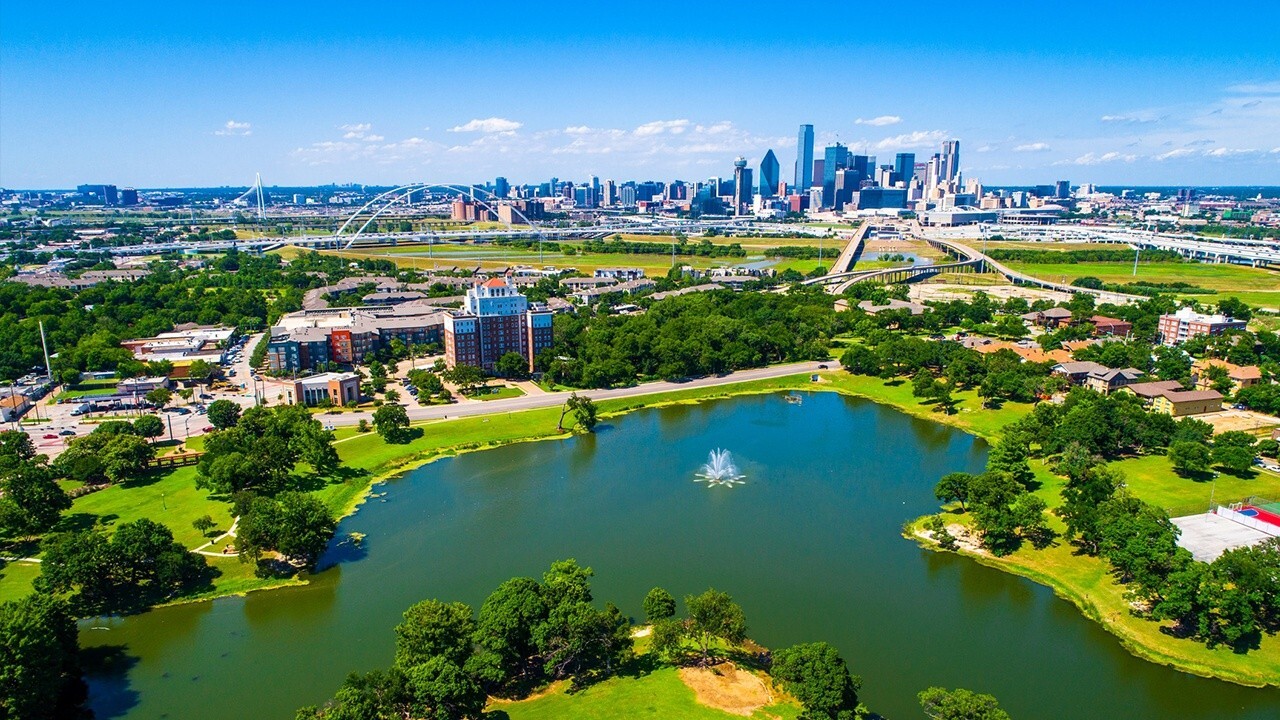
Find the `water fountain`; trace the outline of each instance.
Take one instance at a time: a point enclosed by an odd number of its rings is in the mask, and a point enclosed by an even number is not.
[[[742,479],[744,475],[740,473],[733,461],[731,453],[727,450],[721,449],[715,449],[710,452],[708,462],[702,466],[702,471],[696,474],[695,481],[708,483],[708,487],[719,486],[731,487],[746,483]]]

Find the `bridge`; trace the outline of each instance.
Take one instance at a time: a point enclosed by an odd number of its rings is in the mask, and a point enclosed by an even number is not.
[[[979,224],[978,229],[984,239],[997,234],[1006,239],[1055,242],[1123,244],[1135,248],[1164,250],[1176,252],[1186,258],[1217,263],[1227,263],[1263,267],[1280,264],[1280,242],[1237,238],[1213,238],[1187,233],[1160,233],[1148,230],[1110,226],[1059,225],[1037,226],[997,224]],[[968,226],[953,228],[930,228],[930,237],[970,237],[974,229]]]
[[[844,294],[852,284],[863,282],[901,283],[915,281],[941,273],[954,271],[995,272],[1017,285],[1030,286],[1072,294],[1083,293],[1093,295],[1104,303],[1123,304],[1145,300],[1143,296],[1068,285],[1038,278],[1012,269],[967,245],[940,237],[925,237],[921,234],[919,226],[913,223],[912,237],[922,240],[956,259],[951,262],[867,271],[845,270],[835,271],[823,276],[803,281],[804,285],[825,285],[833,294]]]

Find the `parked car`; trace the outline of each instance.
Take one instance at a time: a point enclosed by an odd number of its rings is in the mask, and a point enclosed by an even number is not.
[[[54,434],[45,434],[42,439],[50,440],[54,440],[58,439],[58,436]]]
[[[69,429],[62,429],[57,435],[64,436],[73,436],[77,434],[76,431]]]
[[[207,433],[214,431],[214,428],[211,426],[206,426],[201,429],[202,432]]]
[[[818,369],[824,369],[822,370],[828,369],[828,365],[824,363],[825,364],[820,364],[818,365]]]

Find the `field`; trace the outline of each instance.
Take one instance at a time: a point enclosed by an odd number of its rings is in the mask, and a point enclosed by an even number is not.
[[[1215,295],[1185,295],[1211,304],[1216,298],[1235,297],[1253,306],[1269,308],[1280,308],[1280,271],[1224,264],[1188,263],[1141,263],[1134,277],[1132,263],[1116,263],[1040,264],[1009,262],[1008,267],[1043,279],[1070,283],[1074,279],[1087,276],[1097,277],[1105,283],[1122,283],[1146,281],[1160,283],[1183,282],[1218,291]]]
[[[795,703],[781,702],[757,710],[751,715],[734,714],[699,704],[692,689],[682,681],[675,668],[663,667],[643,675],[616,677],[594,685],[572,695],[568,694],[562,684],[533,699],[515,702],[500,701],[491,703],[488,710],[504,712],[512,720],[619,720],[638,717],[677,718],[692,720],[722,720],[735,717],[784,720],[791,720],[799,716],[800,709]]]

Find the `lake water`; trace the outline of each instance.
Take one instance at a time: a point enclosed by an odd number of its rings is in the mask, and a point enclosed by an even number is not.
[[[1280,716],[1280,691],[1250,689],[1187,675],[1131,657],[1112,636],[1044,587],[953,555],[928,552],[899,536],[902,523],[936,508],[931,486],[946,471],[982,469],[986,444],[970,435],[857,399],[816,392],[795,405],[774,394],[639,411],[603,425],[595,436],[514,445],[436,462],[376,488],[386,496],[372,499],[339,528],[367,534],[361,557],[337,548],[326,557],[327,568],[308,586],[157,610],[131,619],[87,622],[81,642],[110,661],[90,675],[92,704],[99,718],[290,719],[297,707],[328,698],[348,672],[388,666],[393,658],[393,628],[405,608],[419,599],[463,600],[477,607],[494,585],[517,574],[537,576],[555,559],[573,557],[596,570],[595,595],[637,616],[646,590],[660,584],[678,597],[713,587],[727,591],[745,607],[751,636],[769,647],[814,640],[834,642],[865,684],[862,696],[871,708],[891,718],[920,718],[915,694],[930,684],[994,693],[1015,718],[1206,718],[1273,719]],[[711,448],[729,448],[746,477],[745,486],[710,488],[693,480]]]

